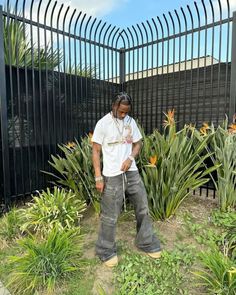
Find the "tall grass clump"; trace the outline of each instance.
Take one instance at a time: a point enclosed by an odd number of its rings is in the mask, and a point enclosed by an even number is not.
[[[216,249],[211,249],[211,252],[201,252],[199,256],[202,268],[193,273],[198,277],[198,286],[203,286],[206,288],[207,294],[236,295],[236,264],[226,256]]]
[[[32,202],[28,203],[26,208],[21,210],[23,220],[24,218],[24,223],[21,227],[21,230],[43,234],[47,234],[47,232],[51,230],[56,226],[60,231],[64,230],[71,229],[78,226],[83,213],[86,208],[86,203],[82,200],[77,197],[72,191],[67,192],[65,189],[54,187],[54,190],[51,192],[49,188],[41,193],[39,193],[39,196],[34,196]]]
[[[26,294],[42,294],[45,290],[50,294],[54,294],[53,290],[60,279],[68,277],[73,272],[77,270],[80,266],[80,257],[82,242],[81,244],[82,238],[78,233],[73,230],[63,231],[55,227],[48,234],[47,238],[40,240],[34,236],[29,236],[24,239],[19,241],[19,246],[21,251],[20,255],[10,256],[9,259],[11,270],[8,277],[8,286],[12,294],[17,294],[21,295]]]
[[[0,220],[0,236],[4,239],[8,241],[11,241],[16,238],[20,235],[20,228],[22,221],[20,210],[14,207],[10,209],[11,210],[3,215]]]

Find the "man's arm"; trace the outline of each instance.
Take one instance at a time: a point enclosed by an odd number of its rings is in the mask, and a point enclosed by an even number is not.
[[[132,152],[130,156],[130,158],[126,159],[123,163],[121,169],[121,170],[125,172],[129,169],[131,165],[133,160],[131,159],[137,157],[141,149],[142,145],[142,141],[141,140],[132,144]]]
[[[104,187],[104,183],[101,172],[101,166],[100,162],[101,152],[101,145],[97,143],[93,142],[92,149],[92,159],[95,175],[95,179],[98,178],[98,180],[96,180],[96,189],[101,192],[103,191]],[[99,178],[100,176],[100,180]]]

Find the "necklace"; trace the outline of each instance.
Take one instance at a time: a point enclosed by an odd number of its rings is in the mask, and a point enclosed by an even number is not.
[[[112,117],[116,127],[121,139],[120,138],[121,142],[123,142],[123,138],[124,126],[124,120],[122,120],[122,124],[121,129],[120,131],[120,125],[118,121],[114,117],[113,113],[111,112]]]

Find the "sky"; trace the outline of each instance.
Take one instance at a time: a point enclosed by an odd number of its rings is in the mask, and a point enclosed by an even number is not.
[[[169,11],[173,13],[175,8],[180,13],[180,7],[187,8],[188,4],[193,11],[194,9],[194,0],[70,0],[65,2],[64,0],[57,0],[58,8],[63,2],[66,7],[69,5],[72,9],[72,12],[75,7],[78,11],[82,11],[88,15],[91,15],[117,27],[124,28],[149,20],[153,17],[160,16],[164,14],[168,14]],[[236,10],[236,0],[229,0],[232,11]],[[223,12],[224,14],[226,12],[227,0],[221,0]],[[212,0],[212,1],[218,11],[218,0]],[[0,4],[4,5],[5,0],[0,0]],[[43,0],[42,5],[46,5],[47,0]],[[11,2],[13,8],[15,1],[10,0],[10,4]],[[209,5],[209,0],[205,0],[206,5]],[[196,0],[196,2],[200,4],[202,0]],[[31,3],[31,0],[26,0],[26,3]],[[39,0],[34,0],[34,4],[35,3],[39,2]],[[17,1],[19,2],[19,4],[22,0]],[[52,0],[52,4],[54,1]]]

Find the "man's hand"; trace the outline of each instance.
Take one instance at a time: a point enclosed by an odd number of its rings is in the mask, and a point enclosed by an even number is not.
[[[126,160],[122,163],[121,170],[122,171],[126,172],[130,167],[132,163],[133,162],[129,159]]]
[[[103,192],[104,188],[104,181],[98,181],[96,182],[96,186],[97,192],[98,190],[101,194]]]

